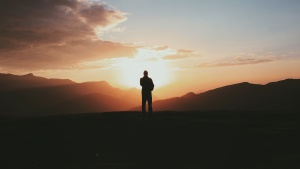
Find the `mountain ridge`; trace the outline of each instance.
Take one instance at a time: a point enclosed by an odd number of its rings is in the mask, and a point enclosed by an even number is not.
[[[6,91],[10,91],[14,90],[32,88],[40,87],[55,86],[71,84],[74,84],[75,82],[68,79],[64,79],[50,78],[50,79],[42,77],[35,76],[31,73],[23,75],[17,75],[0,73],[0,92]]]
[[[140,111],[141,97],[140,90],[133,88],[126,90],[119,89],[112,86],[106,81],[97,81],[78,83],[72,81],[68,79],[49,79],[28,74],[19,76],[10,74],[0,74],[0,106],[1,108],[0,115],[45,115],[56,114],[98,112],[136,110]],[[300,79],[286,79],[275,82],[271,82],[263,85],[259,84],[252,84],[248,82],[243,82],[220,87],[200,93],[190,92],[179,97],[175,97],[156,101],[157,97],[153,96],[154,100],[153,105],[154,111],[160,111],[171,110],[178,111],[201,110],[243,110],[258,111],[262,110],[273,111],[277,110],[296,111],[300,111],[300,105],[297,104],[300,102]],[[18,84],[13,86],[12,82]]]
[[[113,87],[108,82],[104,81],[94,82],[96,81],[89,82],[77,83],[67,79],[49,79],[41,77],[37,77],[32,74],[20,75],[4,74],[0,74],[0,86],[2,86],[0,93],[0,106],[1,108],[0,115],[42,115],[59,114],[72,113],[72,109],[76,113],[84,113],[92,111],[102,112],[103,111],[117,111],[130,109],[130,108],[139,104],[140,94],[137,89],[124,90]],[[16,81],[18,82],[16,86],[10,87]],[[107,100],[113,101],[109,107]],[[89,107],[93,107],[93,109],[88,107],[89,103],[94,103]],[[77,105],[78,110],[74,109]],[[84,111],[83,107],[87,108]],[[58,106],[63,104],[65,106]],[[99,102],[95,102],[96,99]]]
[[[286,79],[276,82],[271,82],[264,85],[257,84],[253,84],[245,82],[224,86],[194,95],[189,93],[180,97],[169,98],[169,99],[155,101],[153,104],[154,109],[159,111],[168,110],[179,110],[177,111],[185,110],[214,110],[218,109],[227,110],[252,110],[256,111],[263,110],[268,110],[272,111],[277,110],[284,110],[299,111],[300,109],[298,105],[300,101],[300,79]],[[133,110],[139,109],[138,107]]]

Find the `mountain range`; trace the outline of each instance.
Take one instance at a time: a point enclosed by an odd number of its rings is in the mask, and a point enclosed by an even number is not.
[[[238,110],[261,111],[300,111],[300,79],[287,79],[280,81],[276,82],[272,82],[264,85],[253,84],[246,82],[230,85],[218,88],[198,94],[190,92],[183,96],[162,100],[154,101],[153,106],[156,111],[171,110],[183,111],[186,110]],[[137,110],[138,108],[134,108]]]
[[[99,112],[122,111],[132,110],[139,111],[140,107],[141,97],[140,90],[133,88],[126,90],[119,89],[113,87],[105,81],[77,83],[67,79],[49,79],[35,76],[31,74],[24,75],[0,74],[0,115],[42,115],[65,114],[75,114],[91,112]],[[197,94],[192,92],[186,94],[180,97],[176,97],[162,100],[158,100],[154,95],[153,104],[154,111],[175,110],[175,111],[204,110],[238,110],[261,111],[300,111],[300,79],[287,79],[281,81],[269,83],[264,85],[254,84],[246,82],[225,86]]]
[[[113,87],[104,81],[96,82],[91,82],[77,83],[70,80],[62,79],[49,79],[32,75],[34,74],[21,75],[21,76],[9,74],[0,74],[0,106],[1,108],[0,115],[40,115],[63,114],[69,114],[91,112],[118,111],[127,110],[140,104],[140,90],[133,88],[127,90],[123,90]]]

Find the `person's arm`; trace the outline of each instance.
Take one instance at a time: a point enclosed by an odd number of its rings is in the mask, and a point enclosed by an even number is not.
[[[152,92],[154,88],[154,84],[152,78],[151,80],[151,90]]]
[[[142,78],[140,78],[140,84],[143,88],[142,79]]]

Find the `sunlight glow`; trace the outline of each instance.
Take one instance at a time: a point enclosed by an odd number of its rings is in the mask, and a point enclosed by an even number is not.
[[[139,49],[139,50],[134,58],[128,58],[119,60],[118,64],[117,65],[120,70],[121,74],[120,81],[124,86],[140,88],[139,79],[144,76],[143,75],[144,70],[147,70],[149,73],[149,77],[152,78],[156,88],[158,88],[168,84],[172,82],[172,76],[170,68],[167,62],[161,59],[161,57],[166,55],[168,54],[172,54],[173,51],[157,51],[152,49],[148,49],[142,48],[144,49]]]

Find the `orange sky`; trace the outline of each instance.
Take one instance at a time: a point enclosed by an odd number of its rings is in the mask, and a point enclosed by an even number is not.
[[[1,3],[0,14],[0,72],[5,73],[23,74],[32,73],[36,75],[51,78],[64,78],[73,80],[77,82],[92,81],[107,81],[113,86],[125,89],[133,87],[140,88],[139,80],[144,70],[149,70],[149,76],[153,79],[155,86],[154,94],[161,98],[180,96],[188,92],[201,92],[218,87],[244,81],[262,84],[288,78],[300,78],[299,39],[300,21],[299,3],[295,1],[289,3],[269,0],[263,1],[254,0],[250,2],[234,1],[217,1],[213,2],[200,0],[174,1],[147,0],[143,1],[133,0],[129,2],[114,0],[103,1],[73,0],[44,1],[34,0],[27,2],[20,0],[13,0]]]

